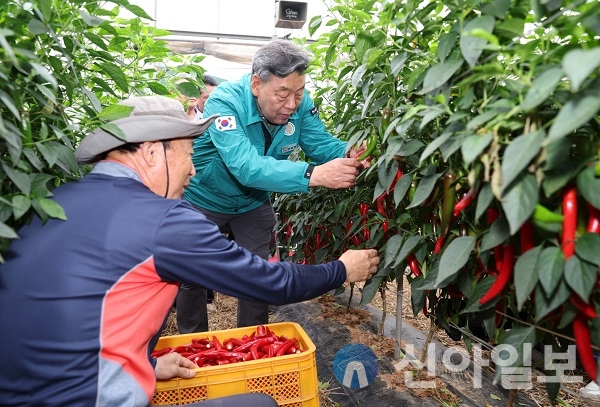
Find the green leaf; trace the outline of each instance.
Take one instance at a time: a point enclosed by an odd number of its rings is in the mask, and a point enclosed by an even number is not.
[[[93,27],[98,26],[105,22],[105,20],[99,17],[92,15],[91,15],[84,10],[85,9],[79,8],[79,13],[81,17],[85,22],[88,26]]]
[[[35,35],[42,35],[47,33],[48,31],[48,27],[38,19],[32,18],[27,25],[30,32]]]
[[[479,300],[488,292],[491,286],[492,286],[496,279],[495,277],[490,277],[488,276],[479,281],[473,291],[471,296],[468,299],[467,303],[461,313],[462,314],[466,313],[479,312],[485,309],[490,308],[495,304],[495,301],[490,301],[484,305],[479,304]]]
[[[19,238],[19,237],[14,230],[3,222],[0,222],[0,238],[14,239]]]
[[[597,192],[600,191],[600,177],[596,177],[594,174],[594,167],[588,166],[582,171],[578,174],[577,179],[577,187],[578,191],[584,198],[584,199],[594,207],[600,210],[600,193]]]
[[[474,161],[489,144],[492,140],[492,135],[489,131],[484,134],[473,134],[465,138],[461,146],[461,153],[463,157],[465,164],[469,164]]]
[[[383,277],[374,277],[366,281],[362,289],[361,294],[360,305],[364,305],[370,303],[377,293],[381,284]]]
[[[135,107],[118,104],[114,104],[104,109],[98,114],[98,118],[104,120],[108,121],[112,121],[128,117],[130,116]]]
[[[528,298],[530,293],[533,291],[538,281],[538,275],[536,271],[538,258],[542,250],[542,246],[538,246],[522,254],[517,260],[514,271],[514,281],[518,311],[520,311]]]
[[[385,40],[385,35],[381,31],[377,30],[372,32],[366,31],[361,31],[357,34],[354,47],[357,63],[365,63],[365,56],[368,52],[370,50],[379,48]]]
[[[594,117],[600,108],[600,86],[595,86],[585,94],[575,96],[564,105],[556,116],[548,134],[546,141],[547,144],[562,138],[585,124]]]
[[[148,88],[155,94],[159,95],[168,96],[171,94],[170,90],[165,86],[158,82],[150,81],[147,84]]]
[[[3,162],[2,164],[2,168],[6,174],[9,178],[21,192],[24,195],[29,196],[31,189],[31,182],[28,174],[13,168],[9,166]]]
[[[55,164],[58,157],[58,152],[54,149],[49,147],[47,143],[38,142],[37,141],[36,146],[38,150],[41,154],[44,159],[48,164],[49,167],[53,167]]]
[[[488,233],[483,236],[479,250],[482,252],[493,248],[505,242],[509,238],[510,234],[509,227],[506,218],[501,217],[492,223],[492,224]]]
[[[459,70],[463,63],[463,60],[454,60],[445,62],[435,65],[428,70],[424,79],[423,88],[420,93],[423,94],[431,92],[433,90],[438,88],[443,85],[453,76],[455,72]]]
[[[571,291],[568,287],[564,279],[561,278],[558,283],[557,287],[553,293],[547,296],[539,285],[536,287],[535,294],[535,317],[536,321],[540,321],[545,316],[568,300],[571,294]]]
[[[475,216],[475,220],[479,220],[483,214],[490,205],[493,199],[493,195],[490,183],[484,184],[479,193],[477,200],[476,211]]]
[[[423,237],[419,235],[414,235],[416,236],[411,236],[405,240],[403,245],[395,260],[393,267],[397,267],[402,261],[404,261],[409,254],[414,251],[414,248],[422,241]]]
[[[394,189],[393,197],[396,205],[397,206],[405,196],[411,185],[412,181],[411,177],[407,176],[403,176],[397,183]]]
[[[406,52],[402,52],[394,57],[392,60],[391,65],[391,70],[393,77],[397,77],[404,66],[405,62],[407,59],[407,54]]]
[[[492,2],[482,5],[481,10],[484,14],[489,14],[500,19],[504,19],[507,16],[511,1],[509,0],[493,0]],[[523,34],[521,32],[519,35]]]
[[[127,137],[126,135],[116,124],[112,123],[105,123],[99,126],[101,127],[101,128],[116,137],[122,140],[127,141]]]
[[[573,92],[577,92],[585,80],[595,70],[600,66],[600,47],[596,47],[588,50],[578,49],[573,49],[566,53],[563,58],[562,63],[563,70],[570,77]]]
[[[437,53],[438,51],[438,56],[441,62],[444,62],[446,57],[450,54],[456,43],[458,36],[455,30],[450,30],[452,31],[442,34],[439,38],[438,42],[438,46]]]
[[[19,110],[16,106],[11,96],[4,92],[0,89],[0,100],[13,115],[20,121],[21,121],[21,116]]]
[[[548,99],[561,80],[564,72],[559,68],[552,68],[543,72],[532,81],[532,87],[528,90],[521,108],[523,110],[528,110],[536,107]]]
[[[87,97],[91,103],[93,107],[96,112],[100,112],[102,108],[101,102],[100,101],[96,95],[91,91],[89,89],[83,88],[82,91]]]
[[[51,199],[45,198],[38,198],[38,202],[42,210],[49,216],[53,218],[61,219],[62,220],[67,220],[66,215],[62,207],[55,201]]]
[[[533,133],[524,134],[513,139],[507,146],[503,155],[502,168],[502,174],[503,190],[505,190],[511,183],[523,170],[527,168],[533,158],[537,156],[540,151],[542,142],[545,135],[545,130],[539,130]]]
[[[107,45],[101,37],[92,32],[84,32],[84,36],[91,42],[95,45],[102,49],[106,51],[108,51],[108,49]]]
[[[535,206],[538,201],[538,188],[535,176],[531,174],[524,174],[522,173],[515,181],[511,187],[504,193],[503,200],[501,204],[509,223],[510,229],[510,234],[513,235],[518,232],[522,225],[533,213]]]
[[[556,247],[548,247],[540,253],[537,264],[537,272],[540,284],[547,296],[550,297],[557,287],[562,278],[564,263],[564,256],[561,250]]]
[[[524,366],[526,362],[531,362],[531,357],[532,345],[536,343],[536,327],[530,326],[526,327],[513,327],[506,335],[502,341],[501,345],[505,345],[509,349],[516,350],[517,359],[509,365],[507,362],[513,355],[508,355],[502,356],[507,352],[501,352],[502,346],[496,347],[492,352],[492,359],[496,361],[496,373],[494,379],[494,383],[498,382],[507,370],[511,372],[506,374],[514,373],[511,368]]]
[[[12,197],[13,216],[16,221],[21,218],[29,209],[31,206],[31,200],[28,196],[22,195],[16,195]]]
[[[565,261],[564,272],[565,279],[568,285],[583,299],[587,302],[594,287],[597,275],[596,267],[586,262],[582,261],[576,256],[572,256]]]
[[[425,304],[426,294],[427,294],[425,290],[421,289],[421,286],[424,281],[423,275],[417,277],[412,281],[411,286],[411,306],[414,316],[418,315],[418,314],[422,309]]]
[[[440,261],[440,270],[436,282],[436,286],[442,287],[450,281],[467,262],[476,244],[476,238],[472,236],[465,236],[454,239],[443,252]]]
[[[485,39],[480,38],[469,35],[470,32],[475,29],[483,29],[489,33],[493,32],[495,21],[494,17],[489,15],[485,15],[476,18],[468,22],[463,29],[460,38],[460,50],[465,60],[466,60],[470,67],[474,67],[483,50],[487,43]]]
[[[144,10],[143,8],[134,4],[130,4],[129,2],[123,2],[125,3],[121,5],[132,13],[139,17],[149,20],[153,20]]]
[[[419,183],[415,192],[415,195],[412,202],[405,208],[408,209],[418,206],[424,202],[431,194],[439,177],[443,174],[439,173],[435,173],[424,177]]]
[[[395,234],[387,242],[384,257],[385,261],[383,263],[383,267],[389,266],[395,258],[401,246],[404,239],[402,235]]]
[[[453,132],[451,131],[446,131],[438,137],[432,140],[427,146],[423,152],[420,158],[420,162],[422,162],[452,136]]]
[[[576,241],[575,247],[576,253],[579,257],[587,262],[594,264],[592,265],[600,266],[600,235],[593,233],[586,233]]]
[[[107,75],[113,79],[115,83],[119,88],[125,92],[129,92],[129,83],[127,78],[121,69],[117,65],[110,63],[106,62],[106,63],[99,64],[101,68]]]

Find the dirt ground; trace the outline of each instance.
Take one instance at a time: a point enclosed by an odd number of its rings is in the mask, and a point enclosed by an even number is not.
[[[377,356],[393,357],[395,344],[393,339],[363,332],[355,328],[362,320],[371,318],[369,313],[360,309],[341,307],[334,297],[328,294],[314,300],[320,303],[324,313],[323,317],[327,319],[334,319],[344,324],[352,334],[354,342],[362,343],[373,348]],[[578,392],[582,384],[564,384],[555,404],[549,402],[544,385],[533,380],[533,390],[521,390],[540,407],[587,407],[591,405],[579,397]],[[220,330],[236,328],[237,299],[215,292],[214,310],[209,312],[209,330]],[[410,286],[405,280],[402,300],[403,320],[424,332],[428,332],[430,327],[430,320],[420,313],[417,317],[413,316],[410,303]],[[444,406],[456,406],[456,396],[445,389],[444,383],[440,380],[436,394],[423,393],[422,396],[435,398]],[[392,283],[387,286],[385,293],[385,311],[390,315],[396,315],[396,284]],[[434,336],[438,340],[447,346],[459,346],[466,347],[464,342],[451,340],[443,329],[438,329]],[[389,386],[399,391],[406,391],[400,374],[391,374],[384,377]],[[174,335],[178,334],[175,318],[176,309],[173,309],[162,335]],[[335,407],[335,403],[328,399],[327,395],[328,389],[324,387],[321,391],[321,407]],[[384,302],[378,294],[373,300],[371,304],[383,310]],[[359,296],[359,285],[354,287],[354,295]]]

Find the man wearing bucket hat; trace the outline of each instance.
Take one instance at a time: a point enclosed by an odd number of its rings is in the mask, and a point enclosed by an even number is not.
[[[193,138],[200,135],[214,121],[214,116],[190,123],[180,102],[161,96],[131,98],[118,105],[128,116],[106,124],[87,135],[76,150],[76,156],[81,163],[96,163],[94,169],[80,181],[65,184],[53,191],[53,199],[64,208],[67,220],[51,219],[44,223],[39,217],[19,230],[20,239],[13,242],[0,269],[0,358],[0,405],[105,406],[147,406],[153,395],[156,378],[194,377],[196,365],[175,353],[154,360],[150,355],[160,335],[163,322],[170,310],[181,282],[200,284],[231,296],[280,304],[296,302],[315,297],[347,282],[363,281],[375,272],[379,259],[375,250],[347,251],[336,261],[316,266],[303,266],[290,263],[270,263],[239,247],[220,233],[218,227],[180,197],[194,171],[191,161]],[[258,394],[236,396],[218,400],[219,406],[276,406],[273,398]],[[210,407],[216,399],[198,403]]]

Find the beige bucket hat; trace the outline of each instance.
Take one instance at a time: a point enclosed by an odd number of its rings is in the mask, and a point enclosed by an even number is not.
[[[194,137],[202,135],[219,115],[217,114],[199,121],[191,122],[185,112],[183,106],[179,101],[163,96],[142,96],[121,101],[117,104],[134,107],[128,117],[115,120],[110,123],[119,127],[125,136],[124,140],[112,134],[108,131],[100,127],[88,134],[81,142],[75,152],[76,158],[80,163],[89,164],[100,160],[103,154],[115,148],[125,144],[164,140],[186,137]]]

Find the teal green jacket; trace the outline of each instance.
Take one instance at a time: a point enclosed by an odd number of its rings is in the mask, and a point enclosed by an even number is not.
[[[291,153],[300,147],[313,164],[318,165],[344,156],[347,143],[336,138],[326,131],[312,100],[306,90],[299,107],[286,125],[276,126],[272,133],[272,143],[265,154],[265,136],[263,132],[263,124],[250,85],[250,74],[246,74],[238,81],[224,82],[214,89],[205,105],[204,117],[219,113],[219,117],[206,132],[195,140],[193,162],[197,173],[184,193],[185,198],[193,204],[214,212],[231,214],[242,213],[255,209],[267,201],[271,192],[286,193],[308,192],[309,179],[304,177],[309,163],[288,160]]]

